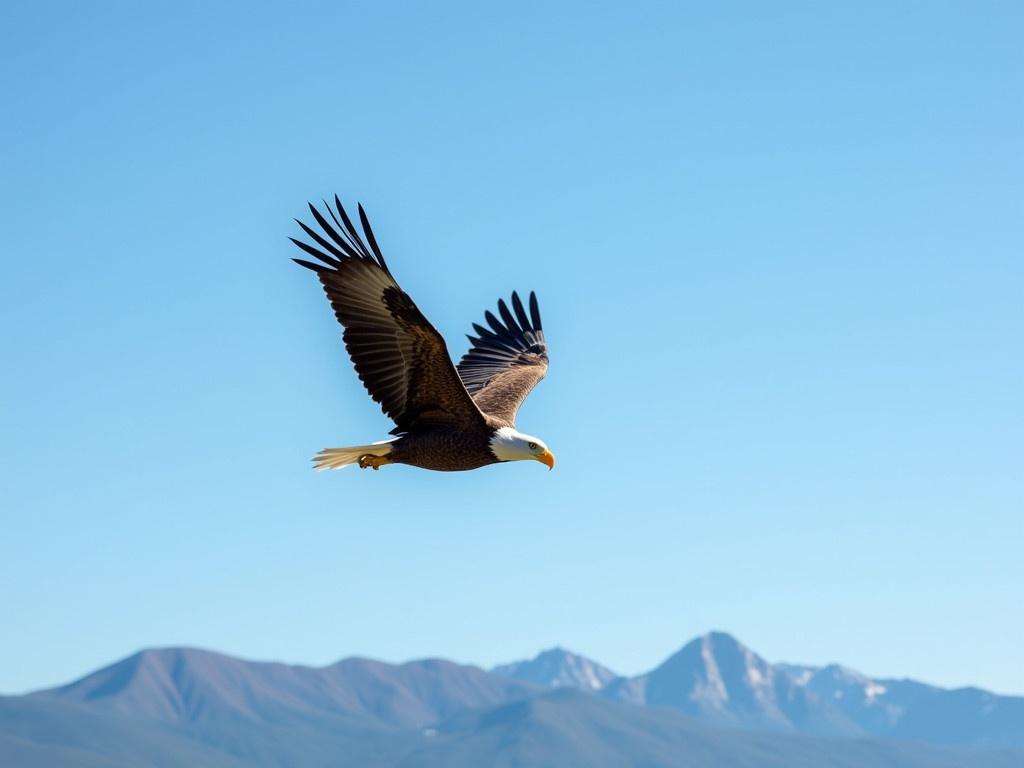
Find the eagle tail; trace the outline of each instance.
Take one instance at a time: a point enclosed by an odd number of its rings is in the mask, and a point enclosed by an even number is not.
[[[368,455],[377,456],[384,456],[391,452],[392,448],[390,444],[394,440],[386,440],[366,445],[332,448],[328,448],[321,451],[313,458],[314,469],[318,471],[329,469],[339,469],[357,462],[361,458]]]

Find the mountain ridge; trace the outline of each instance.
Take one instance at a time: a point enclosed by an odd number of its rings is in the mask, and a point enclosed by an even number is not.
[[[1024,747],[1024,697],[1002,696],[974,687],[946,689],[912,680],[875,679],[837,663],[818,666],[768,662],[727,632],[711,631],[691,640],[651,671],[638,675],[617,677],[605,683],[595,692],[610,699],[639,705],[668,706],[714,726],[828,737],[873,737],[915,739],[937,743],[992,747]],[[514,675],[525,661],[494,668],[495,672]],[[564,650],[570,656],[596,666],[593,661]]]
[[[331,764],[364,768],[465,767],[484,765],[615,766],[640,763],[656,768],[692,766],[873,768],[880,766],[1011,768],[1024,763],[1024,698],[1001,697],[979,689],[946,690],[914,681],[878,681],[838,664],[821,667],[769,663],[727,633],[713,632],[691,640],[648,673],[627,678],[564,648],[547,649],[533,659],[487,670],[436,658],[396,664],[354,656],[321,667],[244,660],[198,647],[147,648],[63,685],[18,697],[0,697],[0,764],[31,768],[60,768],[83,765],[123,768],[144,763],[167,768],[309,767]]]
[[[169,722],[194,720],[201,715],[222,717],[239,716],[254,720],[272,720],[310,714],[374,719],[391,726],[414,727],[443,718],[457,709],[495,704],[536,693],[535,685],[492,675],[479,668],[439,659],[425,659],[396,664],[352,656],[322,667],[243,660],[213,651],[182,646],[143,650],[63,686],[28,694],[38,698],[55,697],[67,700],[90,703],[116,713]]]

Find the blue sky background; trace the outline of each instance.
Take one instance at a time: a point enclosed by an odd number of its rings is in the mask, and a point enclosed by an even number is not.
[[[731,632],[773,661],[842,662],[869,673],[1024,693],[1024,354],[1024,10],[1016,2],[728,3],[645,5],[309,4],[16,2],[0,11],[3,278],[0,282],[0,485],[2,489],[0,691],[11,693],[64,681],[147,645],[193,644],[253,658],[324,664],[353,653],[394,660],[437,655],[490,666],[560,643],[630,674],[651,668],[691,637],[715,627]],[[287,241],[307,201],[334,194],[365,202],[387,258],[405,288],[461,355],[468,325],[513,288],[538,290],[553,356],[551,372],[520,414],[520,427],[545,438],[559,456],[554,473],[533,462],[449,475],[398,467],[314,475],[307,462],[317,449],[383,438],[389,427],[352,372],[326,301]]]

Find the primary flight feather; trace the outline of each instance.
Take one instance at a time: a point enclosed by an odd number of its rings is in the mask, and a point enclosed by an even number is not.
[[[532,459],[554,468],[554,456],[543,441],[515,429],[516,414],[524,399],[548,371],[548,353],[536,297],[531,291],[527,309],[516,292],[511,293],[511,310],[504,300],[498,300],[498,317],[488,310],[484,316],[488,327],[474,323],[470,349],[455,367],[444,340],[391,275],[361,204],[357,210],[365,242],[335,195],[334,208],[324,203],[329,220],[311,203],[308,207],[319,230],[295,220],[313,244],[289,238],[316,261],[293,260],[316,273],[340,324],[344,327],[343,339],[357,373],[372,398],[395,423],[392,439],[366,445],[324,449],[314,459],[315,469],[336,469],[355,463],[364,468],[399,463],[441,471],[468,470],[499,462]]]

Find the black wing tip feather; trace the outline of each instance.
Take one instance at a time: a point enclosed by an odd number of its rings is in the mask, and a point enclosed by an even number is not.
[[[362,204],[357,202],[357,209],[363,231],[375,257],[382,268],[387,272],[389,272],[385,261],[377,242],[365,210]]]
[[[318,264],[299,258],[292,258],[291,260],[297,264],[318,273],[328,271],[327,267],[323,266],[322,264]]]
[[[541,320],[538,301],[535,292],[531,290],[529,298],[529,304],[532,323],[536,330],[540,332],[543,330]]]
[[[323,205],[334,225],[328,221],[314,203],[307,201],[309,211],[322,231],[323,236],[298,219],[294,219],[304,233],[316,243],[318,248],[291,237],[288,238],[297,246],[329,267],[338,268],[347,261],[358,260],[374,263],[390,276],[390,271],[384,259],[362,204],[357,203],[359,217],[363,232],[362,236],[353,224],[340,200],[339,196],[334,194],[334,203],[337,214],[325,199]],[[306,267],[311,263],[301,260],[294,260]]]
[[[529,293],[529,314],[517,292],[512,293],[511,303],[514,316],[503,298],[498,300],[497,306],[501,319],[489,310],[485,310],[484,319],[489,328],[474,322],[472,327],[477,336],[467,335],[471,346],[458,365],[460,375],[471,393],[479,390],[495,375],[511,366],[521,364],[529,359],[523,355],[535,356],[540,360],[547,361],[547,346],[541,326],[539,309],[535,293]]]
[[[534,291],[530,292],[528,301],[529,305],[529,316],[517,291],[512,291],[511,300],[513,315],[504,299],[500,297],[497,302],[498,311],[501,316],[501,322],[491,311],[485,311],[485,319],[499,335],[515,335],[519,333],[542,333],[542,328],[538,302]]]

